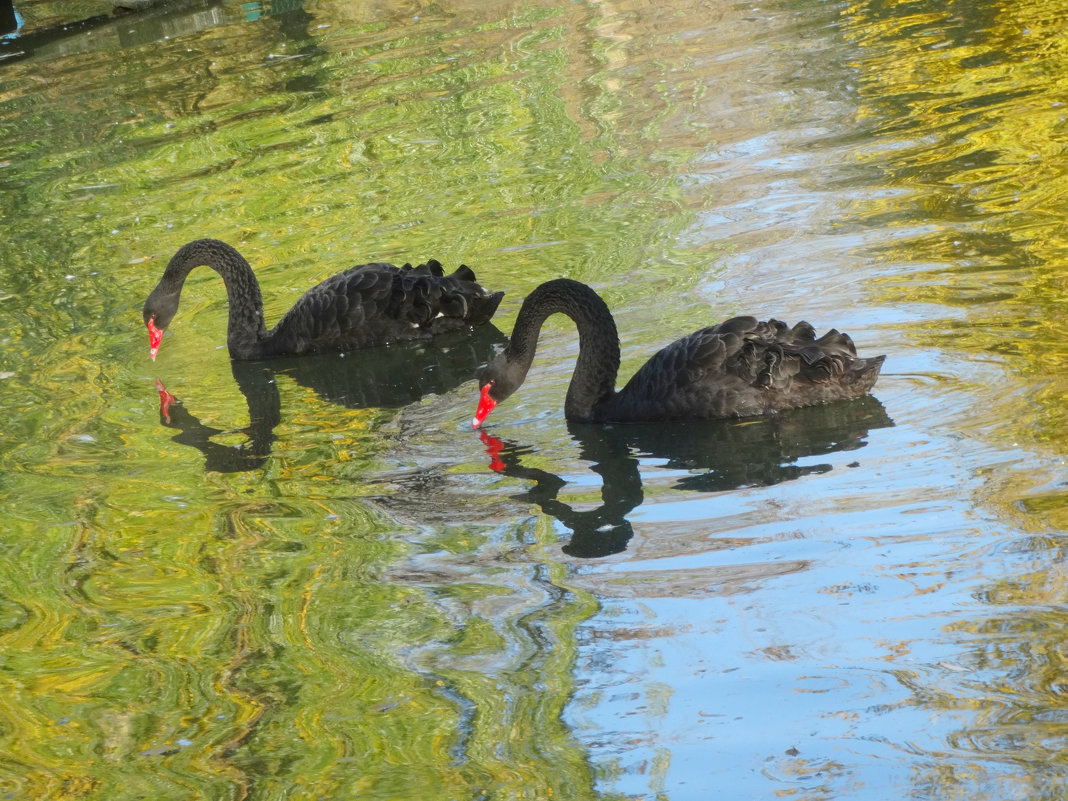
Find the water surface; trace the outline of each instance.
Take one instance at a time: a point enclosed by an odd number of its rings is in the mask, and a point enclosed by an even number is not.
[[[63,35],[33,25],[0,48],[0,550],[0,794],[12,798],[910,798],[1043,799],[1065,792],[1064,599],[1066,325],[1063,269],[1066,3],[597,3],[191,3],[101,19]],[[548,324],[528,383],[494,413],[484,438],[467,427],[477,396],[473,375],[499,335],[372,353],[232,366],[225,348],[226,303],[217,275],[194,271],[156,363],[149,361],[139,306],[176,248],[204,235],[234,243],[256,268],[272,322],[311,284],[361,260],[466,262],[487,286],[507,293],[495,323],[507,333],[523,297],[541,281],[567,274],[601,291],[620,323],[624,379],[656,348],[707,323],[744,312],[850,331],[860,351],[889,357],[872,399],[765,420],[677,426],[568,426],[561,408],[578,341],[566,320]],[[161,416],[156,379],[180,400]]]

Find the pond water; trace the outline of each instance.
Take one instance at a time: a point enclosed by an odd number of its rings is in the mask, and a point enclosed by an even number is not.
[[[277,2],[176,3],[57,31],[46,22],[64,6],[15,4],[28,24],[0,48],[0,797],[116,799],[894,798],[1053,799],[1068,793],[1066,595],[1068,316],[1063,193],[1068,125],[1068,1],[938,2],[340,2]],[[221,281],[208,269],[194,271],[156,363],[149,360],[140,306],[178,246],[209,235],[233,243],[254,265],[272,322],[310,285],[356,262],[469,263],[486,287],[507,292],[495,324],[508,333],[523,297],[538,283],[564,274],[596,287],[618,318],[626,377],[661,344],[739,312],[841,328],[887,365],[871,399],[757,420],[674,426],[568,426],[561,409],[578,342],[568,320],[549,321],[528,383],[474,433],[475,372],[501,338],[497,330],[425,346],[231,366]],[[179,399],[162,415],[157,380]]]

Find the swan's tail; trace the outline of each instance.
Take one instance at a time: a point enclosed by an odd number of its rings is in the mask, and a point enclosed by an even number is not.
[[[503,290],[478,297],[472,299],[471,307],[468,322],[474,325],[479,325],[488,322],[492,317],[496,311],[504,295]]]
[[[847,377],[843,379],[843,383],[847,382],[855,389],[858,396],[869,392],[873,387],[880,373],[881,368],[885,360],[885,354],[880,356],[862,359],[856,359],[853,363]]]
[[[433,325],[436,330],[444,330],[457,325],[478,325],[488,322],[496,311],[503,297],[503,292],[489,292],[477,283],[475,272],[464,264],[446,276],[440,262],[431,259],[413,268],[409,265],[404,266],[394,287],[391,305],[396,314],[419,326]]]

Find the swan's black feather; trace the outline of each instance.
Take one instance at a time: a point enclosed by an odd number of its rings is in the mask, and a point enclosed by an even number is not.
[[[858,360],[852,339],[832,329],[817,341],[812,325],[803,321],[791,327],[777,320],[759,321],[752,317],[740,317],[695,332],[667,346],[652,357],[617,394],[605,402],[599,412],[618,420],[701,419],[756,415],[865,394],[873,384],[879,369],[870,370],[868,360]],[[859,380],[856,374],[870,372],[870,382]]]

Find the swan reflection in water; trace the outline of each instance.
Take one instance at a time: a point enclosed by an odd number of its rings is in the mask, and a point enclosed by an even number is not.
[[[755,486],[768,486],[833,469],[829,463],[808,463],[807,458],[864,448],[869,431],[894,426],[881,403],[870,395],[853,400],[792,410],[764,417],[699,422],[612,424],[568,423],[568,430],[580,448],[580,458],[592,463],[591,470],[602,477],[601,507],[577,511],[557,497],[567,482],[556,474],[522,464],[522,457],[535,449],[499,439],[483,430],[481,437],[490,458],[490,468],[503,475],[534,482],[533,486],[513,498],[534,503],[572,532],[562,551],[577,558],[595,558],[623,552],[634,533],[626,516],[644,501],[640,460],[646,458],[665,460],[663,468],[688,471],[673,484],[678,489],[705,492],[720,492]]]
[[[207,471],[230,473],[255,470],[265,465],[276,437],[274,430],[281,421],[281,403],[276,378],[282,375],[312,390],[325,400],[349,408],[402,408],[430,394],[443,394],[468,381],[492,355],[494,346],[506,340],[491,323],[470,331],[458,331],[439,335],[430,343],[409,342],[344,354],[325,354],[256,361],[231,360],[233,377],[247,402],[250,425],[232,432],[205,425],[157,380],[160,402],[160,423],[178,431],[172,440],[203,452]],[[247,439],[235,447],[215,442],[214,436],[242,433]]]

